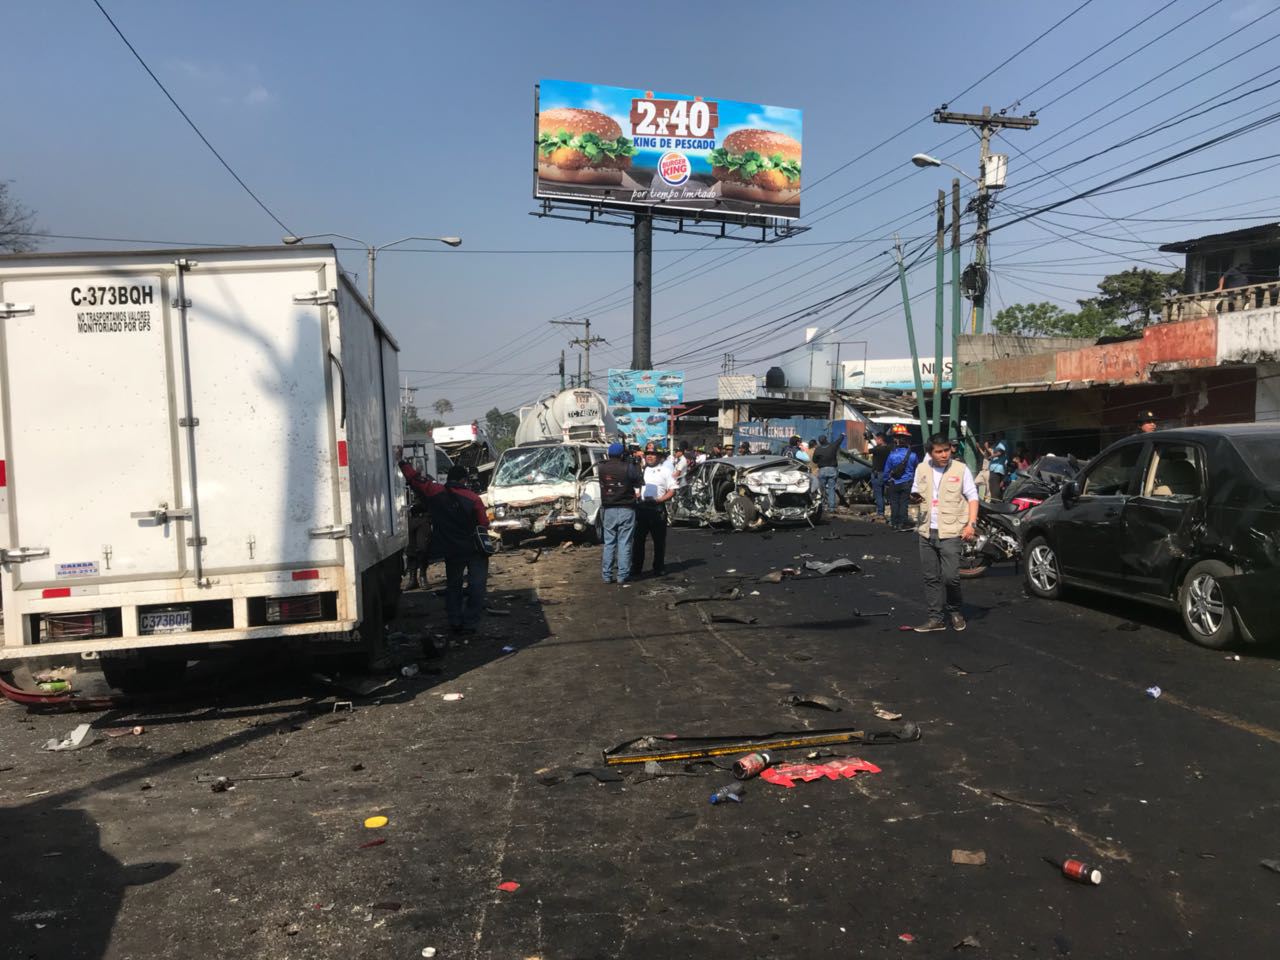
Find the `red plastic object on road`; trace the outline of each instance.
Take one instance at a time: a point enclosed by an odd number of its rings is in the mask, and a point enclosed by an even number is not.
[[[498,889],[505,892],[515,892],[522,886],[518,883],[513,881],[507,881],[499,884]]]
[[[767,768],[760,774],[761,779],[786,788],[794,788],[796,780],[807,782],[824,778],[835,780],[842,778],[852,778],[861,772],[872,773],[880,773],[881,769],[872,763],[856,758],[837,758],[821,764],[783,764]]]

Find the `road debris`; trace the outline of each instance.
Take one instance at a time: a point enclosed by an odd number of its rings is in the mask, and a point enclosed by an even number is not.
[[[1049,857],[1042,857],[1044,861],[1059,869],[1064,876],[1079,883],[1087,885],[1097,885],[1101,883],[1102,877],[1101,871],[1078,859],[1069,857],[1061,861],[1057,861]]]
[[[221,776],[213,779],[211,783],[211,792],[218,793],[226,792],[235,789],[235,783],[225,776]]]
[[[521,885],[520,883],[512,881],[504,881],[498,885],[497,889],[504,892],[514,892],[520,889]]]
[[[878,718],[888,721],[896,721],[901,719],[902,714],[877,707],[874,712]]]
[[[903,933],[898,936],[899,940],[906,943],[913,943],[916,939],[913,934],[909,933]]]
[[[1145,689],[1146,696],[1152,699],[1158,699],[1162,694],[1162,689],[1157,685],[1153,685]]]
[[[422,949],[420,956],[428,960],[435,957],[437,952],[436,948],[432,947],[426,947]]]
[[[1120,631],[1131,632],[1135,632],[1141,629],[1141,625],[1131,621],[1125,621],[1116,625],[1115,629]]]
[[[381,815],[375,815],[364,819],[363,826],[367,829],[376,829],[384,827],[388,825],[389,821],[388,817]]]
[[[951,864],[964,865],[981,866],[986,864],[987,860],[985,851],[981,850],[971,851],[959,849],[953,849],[951,852]]]
[[[369,849],[383,845],[387,842],[385,838],[378,838],[363,843],[359,845],[359,849]]]
[[[892,609],[884,611],[864,611],[859,608],[854,608],[854,614],[855,618],[884,617],[888,617],[892,614]]]
[[[1280,859],[1264,859],[1259,862],[1262,867],[1273,872],[1280,873]]]
[[[731,801],[737,803],[741,803],[744,790],[742,783],[731,783],[720,788],[711,795],[709,801],[713,805],[717,805],[722,803]]]
[[[780,702],[784,705],[800,706],[824,710],[830,712],[841,712],[842,708],[836,700],[828,697],[816,695],[791,693]]]
[[[442,700],[446,702],[456,702],[464,699],[464,694],[457,692],[450,692],[442,695]]]
[[[773,761],[771,755],[766,752],[755,752],[739,758],[733,765],[733,775],[739,780],[747,780],[759,774],[765,769],[772,765]]]
[[[760,775],[763,780],[789,789],[794,788],[796,780],[807,782],[824,778],[835,780],[842,778],[851,779],[860,772],[873,773],[880,773],[882,769],[875,765],[857,758],[837,758],[822,764],[782,764],[765,769]]]
[[[847,558],[839,558],[826,563],[814,560],[807,561],[804,565],[805,569],[817,572],[822,576],[827,576],[833,573],[844,572],[851,572],[856,573],[861,572],[861,567],[853,561]]]
[[[145,727],[141,725],[136,725],[132,727],[108,730],[103,731],[108,738],[118,738],[128,736],[139,736],[145,733]]]
[[[783,731],[740,738],[705,736],[700,737],[666,736],[662,738],[669,745],[654,752],[654,740],[650,737],[643,737],[624,742],[601,752],[608,766],[642,764],[647,761],[688,760],[744,754],[756,751],[766,751],[856,743],[866,745],[878,745],[915,742],[922,738],[918,724],[907,722],[896,730],[872,731],[849,728],[817,730]],[[624,752],[635,749],[646,751],[635,753]]]
[[[968,935],[953,945],[952,949],[955,950],[966,948],[981,948],[981,943],[976,935]]]
[[[91,744],[96,741],[88,736],[92,725],[85,723],[77,726],[61,738],[51,738],[44,743],[43,749],[49,751],[62,751],[75,750]]]

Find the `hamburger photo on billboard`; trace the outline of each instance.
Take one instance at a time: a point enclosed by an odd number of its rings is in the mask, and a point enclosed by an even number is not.
[[[538,175],[541,179],[580,184],[621,185],[624,171],[630,168],[632,155],[636,152],[631,140],[623,134],[620,125],[604,113],[581,108],[552,108],[539,113],[537,145]]]
[[[786,134],[769,130],[748,128],[734,131],[725,137],[721,146],[712,151],[709,158],[713,176],[721,184],[721,197],[782,205],[799,203],[801,181],[801,143]]]

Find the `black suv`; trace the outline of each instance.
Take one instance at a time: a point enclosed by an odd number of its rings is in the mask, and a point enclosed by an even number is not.
[[[1027,513],[1021,523],[1026,587],[1036,596],[1056,600],[1063,586],[1079,586],[1177,610],[1192,641],[1218,649],[1236,640],[1259,641],[1280,638],[1280,448],[1280,426],[1262,423],[1177,429],[1128,437],[1106,449],[1056,495]]]

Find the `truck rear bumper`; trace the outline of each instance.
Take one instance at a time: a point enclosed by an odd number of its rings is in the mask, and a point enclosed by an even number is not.
[[[340,620],[278,625],[242,629],[216,630],[171,634],[49,642],[13,647],[0,647],[0,663],[31,658],[142,649],[148,648],[225,643],[243,640],[319,635],[330,637],[349,633],[356,628],[356,620]]]

